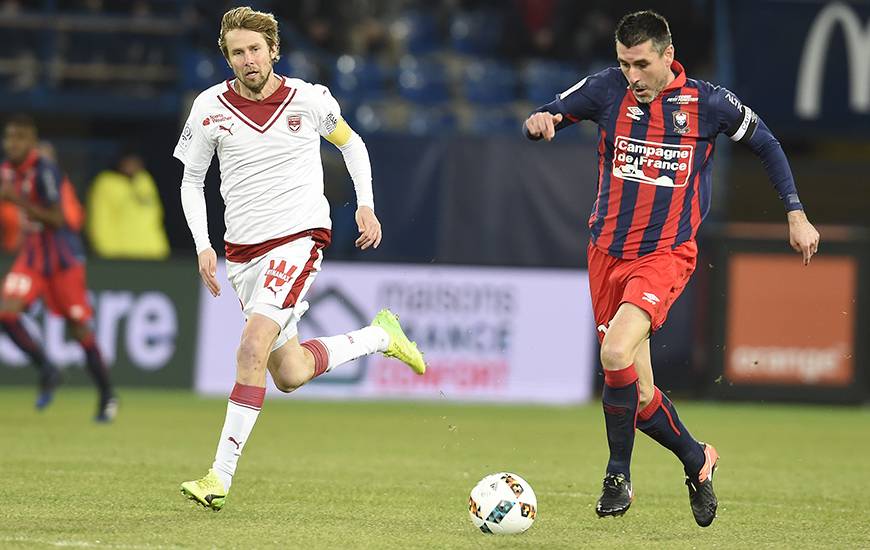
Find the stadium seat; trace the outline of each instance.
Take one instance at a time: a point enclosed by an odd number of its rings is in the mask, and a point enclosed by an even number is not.
[[[430,104],[443,102],[449,99],[448,79],[447,72],[443,64],[433,59],[421,59],[411,56],[405,56],[400,62],[398,77],[398,90],[401,97],[417,103]]]
[[[377,100],[382,98],[384,94],[384,72],[380,65],[374,59],[348,55],[342,55],[335,61],[335,69],[331,84],[331,90],[334,95],[353,102]]]
[[[516,99],[517,79],[513,66],[504,63],[493,61],[475,61],[467,65],[463,73],[463,89],[465,98],[473,103],[482,104],[505,103]]]
[[[521,136],[522,121],[515,113],[508,109],[504,108],[486,109],[484,108],[474,109],[469,126],[470,133],[483,136],[505,135]]]
[[[300,51],[294,51],[294,52],[284,56],[275,64],[274,71],[278,74],[294,78],[298,78],[309,82],[316,83],[320,81],[319,69],[308,54]]]
[[[420,136],[433,136],[450,135],[456,132],[458,128],[458,123],[456,114],[449,108],[444,106],[437,107],[419,107],[413,110],[408,120],[408,125],[407,130],[409,134]]]
[[[461,54],[472,55],[491,55],[496,53],[502,39],[503,31],[503,17],[496,12],[485,10],[459,13],[452,18],[449,31],[450,44],[453,51]]]
[[[179,81],[183,90],[201,90],[211,86],[223,79],[232,77],[232,72],[221,54],[217,54],[189,51],[181,58],[181,65],[182,75]]]
[[[569,88],[587,74],[579,69],[571,65],[552,61],[536,60],[530,60],[522,72],[522,77],[525,99],[537,105],[547,103],[553,100],[557,94]]]
[[[442,44],[437,22],[433,14],[423,11],[410,11],[399,18],[392,27],[394,36],[399,43],[404,45],[404,50],[411,54],[418,55],[429,54],[440,48]]]

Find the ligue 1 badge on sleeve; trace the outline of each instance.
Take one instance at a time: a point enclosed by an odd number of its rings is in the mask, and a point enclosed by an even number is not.
[[[287,121],[288,127],[291,131],[295,133],[300,130],[301,126],[302,119],[300,114],[289,114],[287,117]]]
[[[679,110],[672,113],[673,123],[674,127],[674,131],[678,134],[685,134],[690,131],[689,122],[689,114],[684,111]]]

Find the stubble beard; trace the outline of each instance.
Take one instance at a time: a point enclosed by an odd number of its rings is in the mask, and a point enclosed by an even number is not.
[[[239,82],[255,95],[260,93],[270,78],[272,74],[272,69],[273,68],[269,67],[267,74],[264,75],[259,82],[253,85],[248,84],[244,75],[236,75]]]

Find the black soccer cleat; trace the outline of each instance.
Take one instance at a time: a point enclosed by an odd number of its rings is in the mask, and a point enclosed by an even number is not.
[[[712,481],[718,462],[718,453],[712,445],[701,443],[705,456],[705,462],[697,478],[687,476],[685,482],[688,488],[690,503],[695,520],[700,527],[708,527],[716,517],[718,502],[713,487]]]
[[[623,474],[616,474],[608,473],[603,480],[602,494],[596,505],[596,512],[599,517],[612,516],[621,516],[628,510],[633,500],[633,494],[630,481],[627,480]]]

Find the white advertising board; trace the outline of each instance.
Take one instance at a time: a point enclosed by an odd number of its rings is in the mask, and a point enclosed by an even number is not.
[[[595,335],[585,270],[530,269],[326,262],[306,299],[311,304],[300,325],[300,340],[343,333],[365,326],[380,308],[389,307],[399,315],[404,328],[424,353],[429,369],[420,377],[400,362],[376,354],[338,367],[289,395],[297,398],[424,399],[487,402],[528,402],[562,404],[585,402],[591,396]],[[200,325],[195,386],[198,393],[227,396],[235,380],[234,356],[244,322],[237,298],[226,280],[223,262],[218,263],[223,295],[215,299],[202,288]],[[283,395],[269,383],[269,395]]]

